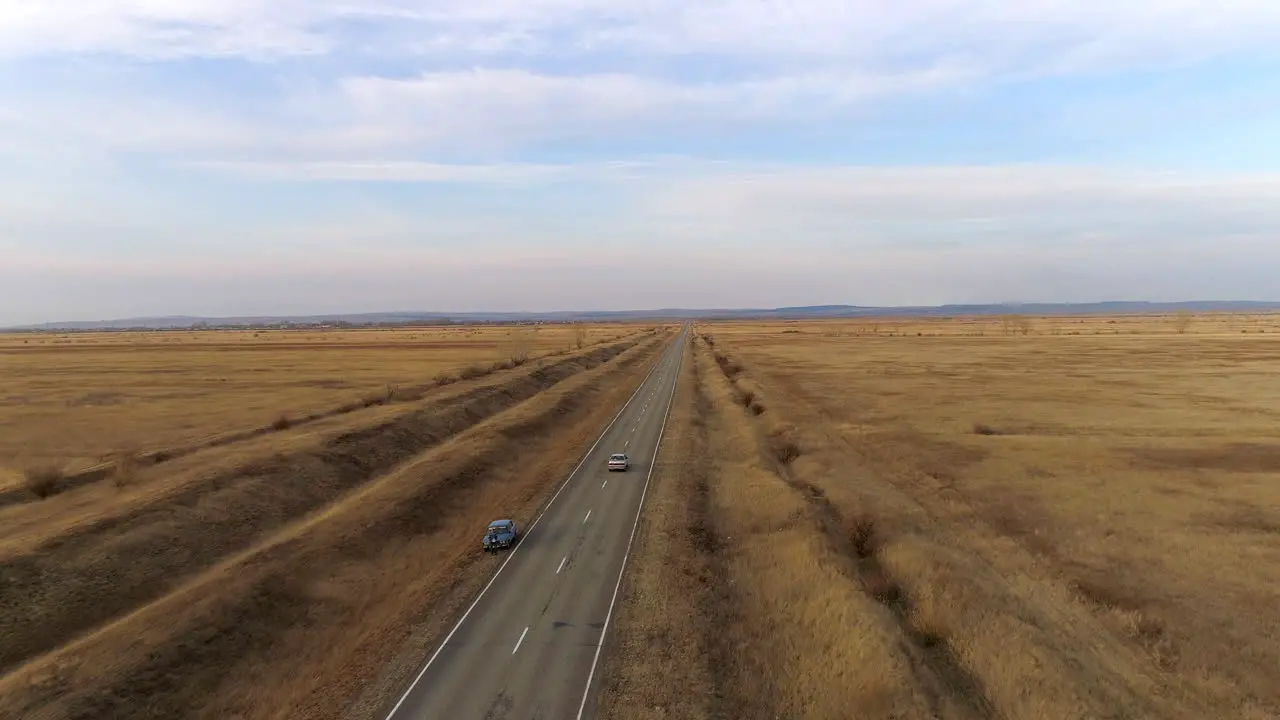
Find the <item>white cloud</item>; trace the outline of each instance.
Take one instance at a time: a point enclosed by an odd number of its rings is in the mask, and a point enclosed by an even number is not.
[[[353,109],[353,124],[362,137],[439,146],[464,139],[481,147],[504,148],[537,139],[593,136],[646,128],[687,129],[695,125],[708,130],[734,122],[786,118],[817,118],[876,98],[936,88],[966,76],[963,67],[939,66],[916,71],[881,75],[821,74],[706,84],[666,81],[625,74],[549,75],[518,69],[426,73],[406,80],[371,77],[351,78],[343,82],[343,93]]]
[[[28,92],[11,100],[23,107],[23,115],[0,120],[0,137],[24,135],[54,148],[73,140],[89,147],[206,156],[340,158],[410,152],[465,151],[481,155],[505,154],[538,141],[586,137],[605,138],[645,131],[720,131],[731,125],[781,120],[815,121],[880,98],[926,91],[958,81],[969,71],[962,67],[942,65],[917,71],[883,75],[816,74],[712,84],[669,81],[626,74],[552,75],[521,69],[428,72],[406,80],[366,76],[343,79],[337,88],[306,97],[284,98],[262,117],[222,100],[208,99],[192,105],[107,81],[101,86],[124,95]]]
[[[260,248],[300,248],[305,252],[334,253],[349,245],[365,253],[412,253],[415,247],[461,244],[478,251],[518,253],[521,246],[590,254],[603,245],[714,249],[823,248],[850,258],[887,248],[929,250],[951,247],[1075,248],[1102,255],[1115,245],[1150,249],[1231,237],[1280,241],[1280,174],[1169,173],[1080,166],[824,167],[702,162],[693,159],[657,158],[647,162],[564,164],[467,164],[380,162],[225,163],[202,166],[234,177],[271,181],[254,190],[251,207],[231,197],[213,205],[188,191],[155,196],[157,211],[147,213],[148,196],[137,186],[94,192],[82,186],[73,197],[49,185],[30,186],[0,205],[11,232],[21,231],[28,244],[43,245],[42,232],[68,238],[134,231],[148,237],[175,236],[172,247],[151,250],[157,256],[221,246],[232,257],[258,257]],[[334,182],[348,189],[353,179],[467,188],[464,202],[430,200],[432,191],[422,191],[421,200],[393,202],[357,189],[329,192],[322,203],[294,206],[287,212],[269,212],[280,193],[307,198],[307,183]],[[62,199],[92,211],[67,214]],[[220,218],[217,207],[240,207],[240,213]]]
[[[1076,244],[1099,233],[1146,247],[1184,238],[1199,240],[1216,234],[1265,233],[1280,239],[1280,174],[1224,175],[1129,171],[1091,167],[1030,165],[979,167],[814,167],[740,169],[730,173],[686,174],[654,184],[640,202],[648,215],[688,234],[764,242],[783,236],[817,237],[855,247],[862,241],[875,245],[899,243],[934,245],[959,238],[968,243]]]
[[[1007,68],[1024,68],[1028,58],[1044,68],[1082,69],[1115,64],[1197,57],[1247,48],[1275,48],[1280,7],[1268,0],[1079,0],[1067,4],[1056,0],[808,0],[706,0],[694,3],[675,0],[79,0],[0,1],[0,46],[8,55],[53,52],[112,52],[140,56],[305,54],[345,48],[397,52],[432,49],[453,54],[485,54],[508,51],[560,54],[600,51],[670,54],[701,53],[746,57],[862,59],[872,63],[953,52]]]
[[[405,161],[313,161],[293,162],[196,162],[192,167],[222,172],[254,180],[415,182],[430,183],[519,185],[551,181],[577,174],[570,166],[527,164],[493,165],[466,165]]]
[[[500,156],[542,140],[729,128],[764,122],[835,122],[855,111],[904,94],[931,94],[1013,79],[1184,64],[1219,55],[1280,54],[1280,3],[1258,0],[1082,0],[1078,2],[969,0],[705,0],[254,0],[0,0],[0,59],[76,55],[89,69],[120,65],[119,57],[153,59],[322,57],[302,66],[258,65],[258,77],[274,77],[272,96],[250,107],[229,82],[203,81],[217,93],[135,82],[129,73],[86,74],[79,68],[24,89],[0,90],[0,106],[19,109],[0,119],[0,147],[15,144],[18,135],[45,138],[50,147],[74,140],[107,149],[255,159],[277,156],[330,160],[391,152],[469,152],[478,156]],[[360,56],[393,77],[352,70]],[[146,77],[150,65],[128,65],[134,75]]]

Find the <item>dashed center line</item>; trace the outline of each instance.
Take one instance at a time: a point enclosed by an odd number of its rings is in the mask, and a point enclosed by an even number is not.
[[[557,575],[562,571],[567,561],[567,555],[562,560],[556,572]]]
[[[602,484],[602,489],[606,487],[607,485],[608,480],[606,478]]]
[[[524,630],[521,634],[515,646],[512,651],[513,655],[518,651],[529,629],[528,625]]]
[[[584,516],[583,524],[585,524],[589,518],[592,510],[588,510],[585,517]]]

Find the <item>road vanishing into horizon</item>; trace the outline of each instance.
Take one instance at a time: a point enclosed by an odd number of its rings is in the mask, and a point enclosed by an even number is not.
[[[619,589],[678,378],[689,330],[687,324],[662,353],[655,365],[535,520],[515,518],[523,535],[474,602],[433,653],[385,719],[389,720],[585,720],[593,717],[600,683],[602,653]],[[627,452],[632,464],[627,472],[608,472],[606,465],[610,453]],[[476,552],[481,552],[482,527],[477,529]]]

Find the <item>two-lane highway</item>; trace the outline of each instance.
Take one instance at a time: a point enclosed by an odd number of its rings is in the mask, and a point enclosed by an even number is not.
[[[664,352],[652,370],[533,523],[520,523],[524,534],[468,610],[427,661],[419,674],[388,715],[386,720],[580,720],[593,716],[594,697],[598,689],[600,656],[679,375],[687,326]],[[610,453],[626,452],[632,461],[630,471],[609,473],[605,465]],[[477,532],[476,551],[480,552],[480,528]]]

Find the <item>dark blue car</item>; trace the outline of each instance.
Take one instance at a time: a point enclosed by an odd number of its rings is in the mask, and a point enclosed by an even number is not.
[[[489,526],[484,537],[483,544],[484,550],[488,552],[509,547],[516,542],[519,532],[515,522],[509,519],[494,520]]]

